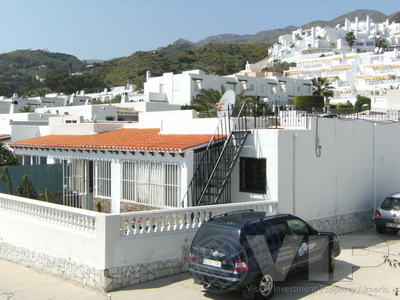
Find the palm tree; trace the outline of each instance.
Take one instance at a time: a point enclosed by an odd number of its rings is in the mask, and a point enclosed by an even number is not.
[[[27,113],[34,112],[34,108],[32,106],[28,105],[27,105],[23,107],[19,110],[21,113]]]
[[[333,90],[334,89],[330,82],[327,78],[319,77],[318,78],[314,78],[310,81],[312,81],[313,89],[313,95],[316,96],[321,96],[327,98],[331,97],[334,95]]]
[[[353,31],[346,33],[345,39],[349,47],[352,48],[356,39],[356,37]]]
[[[386,40],[380,37],[378,37],[375,39],[375,43],[376,47],[385,49],[386,47],[387,49],[387,45]]]
[[[222,87],[219,90],[215,89],[201,89],[193,101],[193,105],[195,109],[199,112],[204,114],[205,116],[209,117],[212,115],[211,110],[221,99],[226,90],[224,86],[220,86]]]

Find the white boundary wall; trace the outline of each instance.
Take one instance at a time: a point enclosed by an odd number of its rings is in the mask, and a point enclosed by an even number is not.
[[[203,222],[216,215],[236,210],[249,209],[266,211],[271,214],[275,213],[277,201],[269,201],[189,208],[117,214],[108,215],[4,194],[0,194],[0,257],[29,266],[37,270],[54,274],[97,289],[110,290],[186,271],[186,255],[195,232]]]

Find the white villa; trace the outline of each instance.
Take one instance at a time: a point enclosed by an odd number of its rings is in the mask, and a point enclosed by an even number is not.
[[[198,227],[212,216],[236,210],[249,209],[295,214],[310,222],[318,229],[329,229],[344,233],[371,226],[371,217],[379,202],[388,194],[398,191],[400,163],[397,150],[400,146],[400,126],[399,118],[379,121],[368,120],[309,117],[302,112],[281,113],[278,117],[279,127],[271,125],[270,120],[264,116],[250,116],[242,110],[238,118],[228,114],[219,118],[200,119],[192,110],[180,111],[140,113],[138,123],[72,123],[58,116],[48,135],[9,144],[16,153],[31,161],[45,160],[49,163],[63,163],[64,205],[57,205],[41,201],[0,194],[0,257],[92,287],[107,291],[186,271],[187,250]],[[94,201],[102,203],[102,207],[111,206],[110,213],[93,211]]]
[[[292,104],[295,96],[306,95],[312,95],[311,81],[307,80],[276,77],[265,77],[265,74],[256,74],[249,69],[249,64],[247,64],[246,70],[236,74],[225,76],[211,75],[207,74],[200,70],[195,70],[185,71],[180,74],[165,73],[161,76],[155,77],[148,76],[147,80],[144,84],[144,95],[145,101],[165,101],[171,104],[186,105],[191,105],[193,100],[201,89],[220,89],[223,85],[226,90],[233,90],[237,94],[246,91],[246,95],[259,97],[260,100],[273,103],[277,102],[281,105]]]

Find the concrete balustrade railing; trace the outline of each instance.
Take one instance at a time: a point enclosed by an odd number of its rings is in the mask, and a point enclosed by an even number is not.
[[[274,215],[278,201],[262,201],[210,206],[116,214],[105,214],[48,203],[4,194],[0,194],[0,258],[10,260],[30,267],[41,272],[45,272],[73,280],[86,286],[108,291],[183,272],[187,270],[187,253],[194,235],[202,223],[217,215],[239,210],[252,209],[256,211],[264,211]]]
[[[32,221],[38,222],[54,226],[54,225],[64,227],[72,230],[89,233],[95,233],[96,229],[96,221],[97,213],[85,210],[64,206],[54,204],[41,201],[24,198],[6,194],[0,194],[0,213],[5,213],[12,216],[24,217]]]
[[[217,215],[239,210],[252,209],[256,211],[265,211],[270,214],[274,214],[276,211],[276,207],[279,201],[256,201],[254,202],[250,202],[209,206],[193,207],[181,209],[173,209],[153,211],[126,213],[120,214],[121,223],[120,232],[122,237],[132,237],[140,235],[148,235],[154,233],[180,231],[199,228],[202,223]]]

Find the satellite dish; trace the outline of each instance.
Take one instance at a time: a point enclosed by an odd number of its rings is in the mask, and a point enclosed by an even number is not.
[[[234,106],[236,101],[236,95],[234,91],[233,90],[230,90],[226,91],[218,103],[216,103],[216,107],[219,118],[220,117],[225,115],[228,109],[229,105],[230,105]]]

